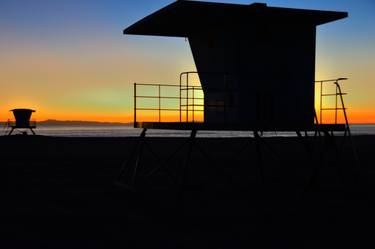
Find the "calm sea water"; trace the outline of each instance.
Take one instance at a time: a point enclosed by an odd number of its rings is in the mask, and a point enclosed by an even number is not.
[[[68,137],[133,137],[137,136],[141,133],[141,129],[136,129],[130,126],[80,126],[55,126],[41,125],[36,128],[35,131],[38,135]],[[251,132],[235,131],[198,131],[198,137],[247,137],[251,135]],[[185,137],[189,136],[189,131],[163,130],[149,130],[147,135],[153,137]],[[375,125],[351,125],[351,130],[353,135],[375,135]],[[264,136],[296,136],[295,132],[266,132]],[[10,131],[3,127],[2,134],[6,134]]]

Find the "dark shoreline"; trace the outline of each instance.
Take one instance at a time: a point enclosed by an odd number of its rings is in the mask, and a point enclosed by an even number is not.
[[[197,143],[213,160],[206,160],[197,149],[193,150],[191,162],[186,174],[187,178],[182,200],[177,204],[176,199],[179,185],[165,184],[164,175],[157,176],[151,181],[139,185],[137,192],[131,192],[114,184],[122,164],[129,156],[138,138],[74,138],[34,136],[0,137],[2,187],[5,191],[2,208],[2,228],[4,237],[0,242],[10,248],[19,248],[27,245],[31,248],[45,247],[56,248],[117,248],[123,246],[131,248],[327,248],[360,247],[372,242],[364,228],[371,224],[374,199],[375,177],[373,158],[375,151],[375,136],[354,136],[353,141],[357,148],[361,162],[360,166],[355,166],[349,146],[344,146],[344,152],[338,161],[333,156],[335,151],[328,145],[323,165],[318,166],[319,143],[308,140],[313,149],[311,159],[298,138],[264,138],[279,155],[280,159],[263,144],[262,155],[264,182],[260,179],[255,144],[253,138],[197,138]],[[153,138],[146,139],[156,153],[165,158],[188,138]],[[186,157],[186,148],[178,153],[167,165],[172,174],[178,175]],[[145,151],[143,165],[146,170],[155,165],[155,159],[150,152]],[[230,156],[244,148],[234,161]]]

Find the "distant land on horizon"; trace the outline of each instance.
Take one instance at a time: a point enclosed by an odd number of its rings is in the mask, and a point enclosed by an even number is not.
[[[46,120],[37,122],[38,125],[80,125],[91,126],[89,125],[98,126],[104,126],[123,125],[130,125],[134,124],[130,122],[125,123],[119,122],[107,122],[95,121],[75,120],[62,120],[48,119]]]
[[[37,126],[133,126],[133,122],[113,122],[95,121],[75,120],[64,120],[48,119],[41,121],[37,121]],[[350,125],[375,125],[375,123],[350,123]],[[8,121],[0,121],[0,126],[6,126],[7,122]]]
[[[64,120],[46,119],[48,120],[41,121],[37,121],[37,126],[41,125],[42,126],[46,125],[51,126],[116,126],[114,125],[129,126],[134,124],[131,122],[123,122],[125,123],[119,122],[106,122],[94,121],[74,120]],[[2,121],[4,122],[0,122],[2,125],[6,125],[6,121]]]
[[[41,121],[37,121],[37,125],[93,125],[98,126],[103,125],[101,126],[121,125],[132,126],[134,122],[115,122],[95,121],[75,120],[62,120],[50,119],[49,119]],[[351,125],[375,125],[375,123],[370,122],[368,123],[348,123]],[[4,123],[6,122],[2,122],[0,123]]]

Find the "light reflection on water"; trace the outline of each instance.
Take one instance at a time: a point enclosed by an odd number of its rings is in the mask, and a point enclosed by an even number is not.
[[[41,125],[36,128],[35,131],[38,135],[66,137],[136,137],[141,133],[141,129],[137,129],[130,126],[79,126],[53,126]],[[247,137],[252,136],[252,132],[248,131],[198,131],[198,137]],[[188,131],[166,130],[151,130],[153,129],[147,131],[147,136],[154,137],[188,137],[191,133]],[[353,135],[375,135],[375,125],[351,125],[351,130]],[[296,132],[265,132],[263,136],[281,136],[285,137],[296,136]],[[10,131],[4,128],[2,132],[4,135]],[[313,135],[315,133],[309,133],[309,135]]]

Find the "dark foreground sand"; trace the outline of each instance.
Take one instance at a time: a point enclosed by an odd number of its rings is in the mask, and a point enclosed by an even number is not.
[[[197,139],[197,143],[211,159],[206,159],[195,146],[189,167],[183,168],[187,152],[186,145],[154,176],[147,178],[141,176],[156,167],[157,161],[149,151],[145,150],[135,193],[115,184],[122,163],[128,159],[136,142],[136,138],[65,138],[12,136],[14,137],[0,137],[1,169],[1,215],[0,248],[349,248],[374,248],[375,237],[373,231],[374,223],[375,165],[373,161],[375,154],[375,136],[357,136],[353,138],[361,164],[355,162],[351,148],[346,143],[342,153],[337,155],[331,141],[307,140],[303,143],[296,138],[268,138],[261,144],[263,166],[259,168],[259,159],[254,140],[250,138],[222,139]],[[149,146],[164,158],[187,140],[182,138],[148,138]],[[180,186],[185,181],[182,193]]]

